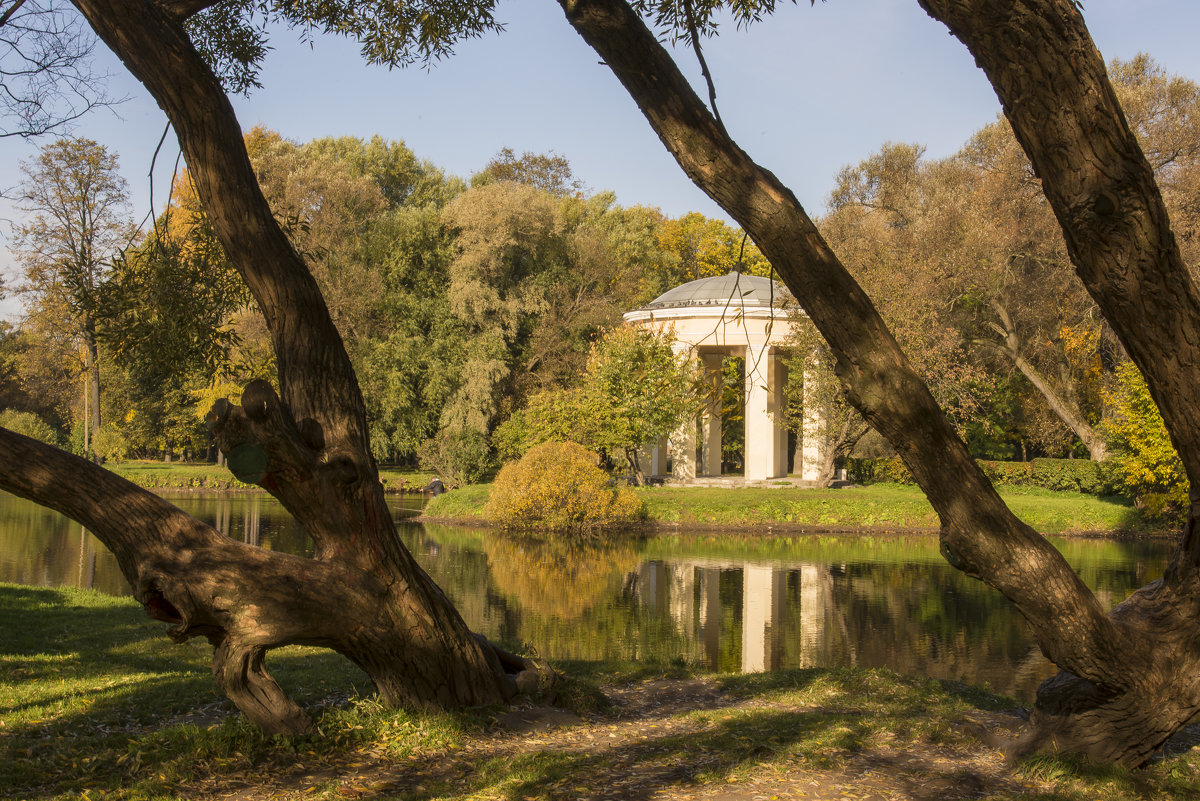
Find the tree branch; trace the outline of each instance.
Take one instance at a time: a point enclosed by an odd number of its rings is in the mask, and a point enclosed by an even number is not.
[[[220,0],[155,0],[156,4],[166,11],[179,19],[184,20],[220,2]]]
[[[689,86],[670,57],[633,10],[621,0],[559,0],[571,24],[617,75],[663,142],[690,178],[750,233],[826,339],[836,358],[836,372],[852,404],[893,444],[941,517],[943,553],[951,564],[991,584],[1011,599],[1034,629],[1043,650],[1060,665],[1111,689],[1129,685],[1129,669],[1112,662],[1111,653],[1130,646],[1129,633],[1109,620],[1093,594],[1052,546],[1013,516],[987,481],[921,380],[916,375],[870,301],[828,247],[792,193],[768,171],[758,166],[728,137]]]
[[[178,136],[194,185],[219,241],[257,299],[271,333],[278,365],[281,399],[299,419],[312,418],[320,425],[330,454],[352,465],[358,481],[376,483],[376,469],[370,453],[364,402],[351,364],[316,281],[278,224],[262,194],[247,154],[241,128],[220,83],[188,40],[179,20],[169,16],[151,0],[75,0],[76,5],[104,40],[163,107]]]

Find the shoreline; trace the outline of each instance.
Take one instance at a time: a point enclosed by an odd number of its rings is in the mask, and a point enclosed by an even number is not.
[[[758,537],[778,537],[799,535],[812,536],[921,536],[936,537],[941,529],[937,527],[903,526],[836,525],[825,526],[807,523],[772,522],[736,524],[728,523],[685,523],[666,521],[648,521],[631,530],[640,534],[655,535],[669,534],[718,535],[752,534]],[[1168,541],[1178,538],[1179,531],[1150,531],[1079,529],[1070,529],[1049,536],[1073,539],[1093,539],[1120,542],[1147,541]],[[420,514],[405,520],[416,523],[491,529],[497,528],[491,521],[479,518],[428,516]]]

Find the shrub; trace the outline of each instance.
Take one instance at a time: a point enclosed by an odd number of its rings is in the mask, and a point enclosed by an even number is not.
[[[1095,495],[1111,495],[1120,493],[1123,486],[1118,463],[1111,461],[1100,463],[1084,459],[1073,460],[1041,458],[1028,462],[977,460],[978,465],[991,482],[998,485],[1039,487],[1056,491],[1072,491]],[[846,461],[851,479],[857,483],[890,482],[912,484],[913,479],[898,457],[870,459],[853,458]]]
[[[57,446],[59,442],[58,436],[52,427],[36,414],[12,409],[0,410],[0,427],[2,427],[44,443]]]
[[[1040,458],[1032,461],[1035,486],[1062,491],[1076,491],[1093,495],[1111,495],[1119,493],[1122,487],[1118,466],[1111,460],[1100,462],[1083,459],[1058,459]]]
[[[424,443],[418,455],[421,467],[438,475],[449,488],[482,482],[494,466],[489,442],[483,434],[473,431],[443,429],[434,437]]]
[[[1012,486],[1031,486],[1035,484],[1033,463],[1027,462],[1020,462],[981,460],[976,460],[981,469],[993,484]]]
[[[117,461],[126,459],[132,450],[123,433],[114,425],[106,423],[102,425],[100,429],[95,435],[91,445],[95,454],[104,460]]]
[[[609,477],[594,464],[595,455],[581,445],[571,442],[547,442],[529,449],[522,458],[503,467],[494,481],[485,514],[492,522],[505,527],[581,533],[594,532],[602,527],[629,525],[644,517],[644,507],[640,498],[630,489],[610,487]]]
[[[898,456],[874,458],[850,458],[845,461],[848,474],[851,480],[856,483],[890,482],[904,484],[911,484],[915,483],[913,478]]]

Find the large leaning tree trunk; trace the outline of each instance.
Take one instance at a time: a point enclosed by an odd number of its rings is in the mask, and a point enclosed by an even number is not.
[[[225,252],[241,272],[267,318],[279,369],[279,395],[264,381],[247,386],[239,406],[218,402],[208,422],[236,474],[274,494],[315,541],[315,557],[307,560],[240,544],[199,523],[164,501],[84,461],[0,429],[0,488],[60,511],[82,523],[113,551],[136,596],[154,617],[172,624],[169,635],[178,640],[204,635],[214,646],[213,671],[224,691],[250,719],[272,734],[308,732],[312,722],[265,671],[264,656],[272,648],[295,643],[323,646],[347,656],[370,676],[385,702],[421,708],[443,708],[504,702],[528,681],[543,678],[540,666],[511,657],[471,633],[453,606],[401,544],[369,450],[363,400],[350,362],[313,278],[274,219],[255,179],[234,112],[221,86],[185,34],[182,18],[206,3],[172,5],[151,0],[78,0],[74,5],[163,108],[176,131],[197,191]]]
[[[981,472],[863,292],[831,251],[790,190],[742,151],[690,87],[659,41],[624,0],[558,0],[569,21],[616,75],[686,174],[748,231],[828,342],[846,395],[872,426],[892,443],[940,516],[941,553],[953,566],[1001,591],[1022,612],[1042,650],[1063,672],[1041,686],[1029,736],[1015,750],[1055,748],[1082,753],[1100,761],[1140,765],[1200,710],[1200,544],[1195,505],[1182,542],[1163,579],[1143,588],[1108,614],[1055,548],[1011,513]],[[1150,384],[1195,486],[1200,486],[1200,297],[1182,265],[1152,173],[1124,119],[1082,19],[1071,0],[924,0],[923,7],[965,41],[994,84],[1016,132],[1038,171],[1063,228],[1078,272]]]

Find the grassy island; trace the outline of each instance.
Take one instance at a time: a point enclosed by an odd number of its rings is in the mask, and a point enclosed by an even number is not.
[[[888,483],[835,489],[755,488],[647,487],[636,490],[645,502],[649,524],[657,526],[679,526],[701,528],[763,528],[842,530],[872,529],[881,531],[936,530],[938,519],[919,489],[914,486]],[[1169,534],[1172,530],[1170,524],[1147,519],[1124,497],[1099,497],[1076,492],[1060,492],[1028,487],[999,487],[1000,494],[1020,518],[1044,534]],[[485,509],[490,485],[471,485],[435,498],[425,509],[426,518],[486,522]]]

